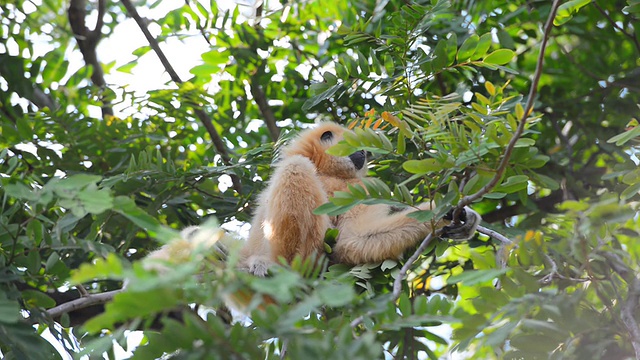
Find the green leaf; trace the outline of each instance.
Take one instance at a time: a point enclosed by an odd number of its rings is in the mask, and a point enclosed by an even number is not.
[[[465,40],[458,50],[457,57],[458,62],[464,62],[470,59],[472,55],[476,52],[480,37],[477,34],[473,34]]]
[[[20,305],[15,301],[10,300],[6,299],[0,299],[0,323],[7,323],[5,324],[17,323],[22,317],[20,313]]]
[[[481,36],[479,40],[475,50],[472,56],[471,55],[471,60],[477,60],[483,58],[489,49],[492,43],[492,34],[490,33],[486,33]]]
[[[447,41],[448,40],[444,39],[439,41],[433,51],[432,72],[435,73],[441,70],[446,66],[448,62],[447,53]]]
[[[321,301],[328,306],[333,307],[338,307],[343,306],[350,303],[354,299],[356,295],[353,286],[345,284],[334,283],[330,283],[323,286],[317,289],[317,293]]]
[[[114,199],[113,210],[121,214],[140,227],[152,233],[159,240],[165,243],[169,242],[180,237],[179,233],[172,229],[162,225],[153,217],[138,207],[132,199],[124,196],[119,196]]]
[[[554,19],[554,25],[559,26],[565,23],[570,20],[573,16],[575,14],[583,7],[587,5],[593,1],[591,0],[571,0],[566,2],[559,6],[556,15]]]
[[[506,273],[507,269],[488,269],[486,270],[467,270],[457,275],[453,275],[449,277],[446,281],[447,284],[450,285],[462,282],[466,286],[471,286],[475,285],[492,280]]]
[[[405,161],[402,166],[408,172],[414,174],[420,174],[420,175],[429,173],[439,171],[447,167],[447,164],[442,164],[436,159],[430,158],[432,159],[411,160]]]
[[[630,140],[640,136],[640,126],[637,126],[632,129],[626,131],[611,138],[606,141],[609,143],[614,143],[619,146],[623,145]]]
[[[512,193],[527,188],[529,178],[525,175],[516,175],[510,177],[504,182],[498,186],[494,190],[495,192]]]
[[[124,73],[132,74],[132,70],[138,63],[138,62],[134,60],[117,68],[116,71]]]
[[[33,190],[24,184],[22,183],[16,183],[14,184],[7,184],[5,187],[6,194],[12,197],[25,200],[34,201],[38,200],[40,198],[37,192]]]
[[[92,264],[81,264],[79,268],[71,273],[71,284],[80,284],[91,280],[100,279],[120,279],[123,277],[124,271],[123,263],[116,254],[110,254],[104,259],[99,258]]]
[[[17,129],[20,136],[23,141],[31,141],[33,137],[33,131],[27,119],[22,117],[20,117],[16,119],[16,121]]]
[[[503,65],[508,63],[514,58],[515,52],[511,50],[507,49],[498,49],[493,52],[485,57],[483,61],[488,64]]]
[[[52,298],[45,293],[40,291],[32,290],[25,290],[21,293],[24,301],[29,308],[39,307],[44,309],[55,307],[56,303]]]
[[[640,191],[640,182],[636,183],[637,184],[632,185],[627,188],[620,194],[620,198],[623,200],[627,200],[638,194]]]

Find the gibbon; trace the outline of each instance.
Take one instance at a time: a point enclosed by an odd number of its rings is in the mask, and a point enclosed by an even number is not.
[[[265,276],[270,266],[276,263],[281,256],[289,263],[298,254],[304,258],[324,252],[324,240],[326,231],[330,228],[339,229],[332,256],[334,262],[353,265],[399,258],[408,249],[416,245],[433,230],[431,222],[420,222],[406,215],[412,211],[432,209],[431,203],[423,203],[414,208],[400,210],[388,205],[358,205],[338,216],[316,215],[312,211],[329,200],[336,191],[347,191],[348,184],[362,184],[367,170],[367,155],[365,151],[358,151],[348,156],[340,157],[327,154],[326,150],[343,139],[344,132],[349,130],[335,123],[324,122],[311,129],[303,131],[288,145],[283,149],[282,159],[275,165],[275,169],[267,187],[257,198],[257,208],[252,222],[248,240],[241,250],[239,267],[257,276]],[[481,219],[478,213],[467,207],[460,214],[461,223],[455,224],[442,220],[435,225],[439,228],[446,227],[442,236],[458,240],[471,239]]]

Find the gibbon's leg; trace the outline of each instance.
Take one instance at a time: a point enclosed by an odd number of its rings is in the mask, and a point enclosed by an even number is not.
[[[421,223],[407,216],[413,209],[392,213],[392,208],[382,205],[375,205],[371,206],[358,206],[339,223],[339,233],[334,252],[337,262],[351,264],[360,264],[398,258],[409,248],[415,245],[423,239],[432,231],[430,222]],[[460,240],[472,237],[481,219],[479,215],[468,207],[460,218],[465,222],[458,225],[447,225],[447,221],[441,221],[435,226],[445,228],[444,236]],[[418,207],[422,210],[427,210],[431,208],[430,204],[423,204]]]
[[[323,251],[325,231],[330,227],[329,217],[325,215],[314,215],[313,210],[329,200],[316,173],[316,168],[308,158],[297,155],[287,158],[278,164],[266,193],[263,198],[265,209],[261,225],[264,237],[270,243],[271,257],[272,261],[277,261],[278,257],[283,256],[289,263],[298,254],[305,258]]]

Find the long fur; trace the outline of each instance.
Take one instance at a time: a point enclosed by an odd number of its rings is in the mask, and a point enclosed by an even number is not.
[[[264,276],[270,267],[281,257],[290,262],[296,254],[305,257],[323,252],[325,231],[330,228],[337,228],[339,232],[334,250],[334,260],[347,264],[360,264],[398,258],[409,248],[414,246],[432,231],[430,222],[421,223],[405,215],[416,209],[395,211],[386,205],[359,205],[336,217],[313,214],[313,210],[324,203],[337,191],[347,191],[347,184],[361,184],[366,171],[366,165],[358,169],[357,161],[349,157],[338,157],[327,154],[326,150],[341,140],[346,129],[334,123],[320,123],[317,127],[304,131],[283,150],[283,158],[275,167],[273,175],[267,187],[257,200],[258,206],[252,222],[249,238],[241,252],[240,266],[255,275]],[[465,208],[467,220],[456,227],[451,236],[457,239],[467,239],[472,237],[481,217],[469,208]],[[426,203],[417,207],[426,211],[432,207]],[[448,222],[440,221],[437,226],[445,226]]]

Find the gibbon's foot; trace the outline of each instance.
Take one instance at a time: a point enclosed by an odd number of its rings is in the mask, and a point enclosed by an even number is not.
[[[448,238],[454,240],[467,240],[473,237],[477,228],[481,221],[480,215],[469,207],[466,207],[460,211],[458,219],[460,222],[456,224],[453,223],[444,227],[441,237]],[[453,210],[444,217],[445,220],[452,220]]]
[[[265,277],[268,273],[269,266],[273,263],[267,259],[262,257],[255,256],[248,259],[246,268],[244,269],[253,275],[261,277]]]

